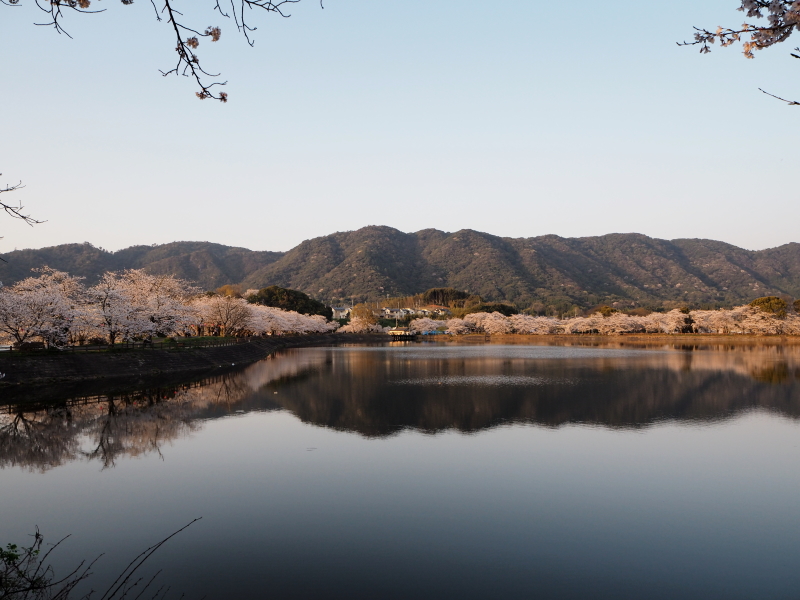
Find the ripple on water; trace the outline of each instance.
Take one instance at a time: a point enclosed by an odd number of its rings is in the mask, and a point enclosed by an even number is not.
[[[434,385],[465,386],[536,386],[556,384],[566,384],[571,383],[568,379],[556,380],[551,378],[528,376],[504,375],[481,375],[463,376],[455,375],[451,376],[444,376],[396,380],[389,383],[400,385],[423,385],[427,386]]]

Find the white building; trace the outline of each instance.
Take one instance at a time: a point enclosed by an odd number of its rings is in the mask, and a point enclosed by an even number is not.
[[[349,318],[350,312],[352,307],[331,307],[333,312],[332,319],[344,319]]]

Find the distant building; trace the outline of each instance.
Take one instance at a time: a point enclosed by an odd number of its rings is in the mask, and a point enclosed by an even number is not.
[[[384,308],[381,317],[385,319],[394,319],[405,320],[411,313],[410,309],[398,308]]]
[[[351,307],[331,307],[333,313],[332,318],[335,319],[344,319],[349,318]]]
[[[420,309],[421,314],[430,315],[448,316],[452,314],[449,308],[445,306],[439,305],[428,305]]]

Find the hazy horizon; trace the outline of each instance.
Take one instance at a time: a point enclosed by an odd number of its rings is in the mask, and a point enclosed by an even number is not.
[[[357,229],[341,230],[308,238],[291,247],[281,249],[271,248],[255,248],[237,244],[226,243],[213,240],[187,239],[168,241],[150,244],[144,243],[135,243],[124,246],[114,247],[109,247],[94,243],[90,240],[66,242],[55,244],[49,244],[33,247],[19,247],[3,250],[0,255],[7,254],[11,252],[29,250],[37,250],[70,244],[83,244],[87,243],[96,248],[113,253],[132,247],[143,246],[149,246],[154,247],[177,243],[209,243],[232,247],[242,248],[253,251],[280,252],[284,253],[290,251],[302,242],[340,233],[347,233],[370,227],[388,227],[406,234],[413,234],[428,230],[436,230],[448,234],[452,234],[467,230],[474,231],[502,238],[521,239],[555,236],[566,239],[573,239],[602,237],[610,235],[643,235],[649,238],[670,241],[685,239],[703,239],[725,243],[749,251],[756,251],[767,250],[790,244],[799,242],[791,241],[761,248],[750,248],[737,245],[726,240],[709,238],[659,238],[638,232],[611,232],[603,234],[587,236],[566,236],[550,233],[528,236],[505,236],[496,234],[490,231],[483,231],[476,229],[444,230],[432,227],[424,228],[413,231],[404,231],[390,225],[366,225]]]

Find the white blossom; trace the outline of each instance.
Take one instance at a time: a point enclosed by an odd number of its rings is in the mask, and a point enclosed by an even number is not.
[[[0,335],[19,344],[35,339],[42,341],[49,347],[67,344],[71,325],[79,313],[78,304],[82,291],[81,278],[73,277],[63,272],[45,267],[38,270],[41,276],[27,278],[9,287],[0,288]]]

